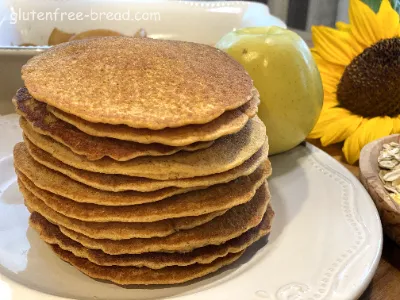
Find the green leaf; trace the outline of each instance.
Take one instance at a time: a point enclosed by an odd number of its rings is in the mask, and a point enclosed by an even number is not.
[[[400,13],[400,0],[392,0],[390,1],[394,9],[399,13]]]
[[[378,12],[381,4],[382,0],[361,0],[365,3],[376,13]],[[399,13],[400,13],[400,0],[390,0],[391,3],[393,8]]]
[[[370,7],[375,13],[379,11],[380,5],[382,1],[383,0],[361,0]]]

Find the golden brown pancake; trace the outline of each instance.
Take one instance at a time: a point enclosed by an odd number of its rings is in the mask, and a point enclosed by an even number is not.
[[[242,130],[235,134],[220,138],[210,147],[206,149],[193,152],[184,152],[182,151],[172,155],[159,157],[139,157],[129,161],[119,162],[106,157],[96,161],[89,161],[85,157],[75,154],[66,147],[48,137],[39,134],[31,130],[24,129],[24,135],[36,146],[49,153],[60,161],[76,168],[88,171],[110,174],[117,174],[142,177],[161,180],[188,178],[200,176],[206,176],[227,171],[232,169],[242,164],[252,156],[265,144],[267,144],[267,138],[265,134],[265,126],[258,117],[253,117]]]
[[[28,151],[34,160],[43,165],[51,169],[59,172],[77,181],[87,185],[101,190],[117,192],[129,190],[134,190],[142,192],[149,192],[169,187],[189,188],[198,187],[206,187],[217,184],[226,183],[236,179],[241,176],[247,176],[254,172],[261,164],[266,163],[269,172],[268,177],[272,171],[271,165],[268,159],[268,145],[265,144],[259,151],[241,165],[225,172],[207,176],[173,180],[168,180],[162,181],[132,176],[104,174],[81,170],[70,166],[63,163],[39,148],[26,139],[25,143],[21,143],[21,151]]]
[[[73,125],[82,131],[92,136],[107,137],[123,140],[136,142],[144,144],[157,143],[178,147],[188,145],[202,141],[212,141],[226,135],[233,134],[242,129],[250,118],[256,115],[260,101],[256,94],[250,101],[237,109],[225,112],[219,117],[206,124],[196,125],[191,125],[175,128],[166,128],[162,130],[139,129],[130,127],[126,125],[113,125],[102,123],[94,123],[86,121],[74,115],[66,113],[54,107],[48,105],[47,109],[58,118],[68,123]]]
[[[259,187],[265,182],[266,176],[266,172],[265,168],[261,167],[252,174],[247,177],[242,177],[230,183],[213,186],[207,189],[195,191],[171,197],[158,202],[126,206],[108,206],[77,202],[39,188],[29,179],[24,174],[17,171],[19,179],[29,191],[46,203],[52,209],[68,217],[84,221],[99,222],[153,222],[166,219],[177,218],[192,216],[197,216],[227,209],[248,202],[254,195]],[[83,195],[83,191],[78,191],[72,187],[64,185],[73,192],[72,196],[81,201],[88,198],[88,195]],[[46,181],[43,179],[42,183],[46,188]],[[66,194],[61,188],[60,193]]]
[[[68,40],[75,34],[65,32],[57,28],[54,28],[51,33],[48,40],[48,44],[49,46],[56,45],[62,43],[70,41]]]
[[[145,128],[157,130],[169,127],[179,127],[190,124],[205,124],[217,118],[226,111],[240,107],[252,98],[253,81],[242,66],[222,51],[210,46],[188,42],[151,39],[138,39],[126,37],[106,37],[67,43],[55,46],[47,51],[32,58],[22,69],[22,77],[29,92],[38,100],[91,122],[98,122],[110,124],[124,124],[136,128]]]
[[[106,254],[100,250],[94,250],[83,247],[82,245],[69,238],[62,233],[57,226],[49,222],[42,216],[36,212],[31,215],[30,220],[30,226],[34,228],[39,234],[41,239],[47,243],[59,246],[61,249],[72,252],[75,256],[85,258],[95,264],[105,266],[126,266],[145,267],[153,269],[159,269],[170,266],[186,266],[197,263],[202,264],[207,264],[211,263],[216,259],[227,255],[230,253],[236,253],[242,251],[261,238],[270,233],[274,213],[270,205],[267,212],[259,225],[242,234],[238,237],[220,245],[212,245],[196,249],[191,252],[181,253],[165,253],[155,252],[139,254],[125,255],[110,255]]]
[[[167,188],[151,192],[147,192],[127,191],[118,193],[99,190],[74,181],[69,178],[38,163],[30,157],[28,153],[21,151],[20,143],[14,147],[14,165],[18,173],[21,173],[30,179],[38,187],[72,199],[79,202],[93,203],[103,205],[118,206],[133,205],[137,204],[155,202],[171,196],[187,192],[194,189]]]
[[[187,252],[191,250],[209,245],[219,245],[229,240],[237,237],[260,224],[268,205],[270,197],[269,192],[266,185],[262,185],[251,201],[241,205],[233,207],[224,214],[204,224],[188,230],[183,230],[162,238],[130,239],[116,241],[108,239],[94,239],[60,226],[62,233],[79,243],[88,248],[101,250],[106,253],[111,255],[130,254],[138,254],[146,252]]]
[[[134,223],[112,222],[87,222],[67,217],[50,208],[42,201],[24,187],[23,184],[19,183],[20,188],[25,200],[25,204],[32,211],[36,211],[52,223],[75,231],[90,237],[98,239],[104,239],[119,240],[135,238],[145,238],[162,237],[167,236],[181,230],[187,230],[206,223],[214,218],[219,216],[227,211],[222,211],[196,217],[179,218],[147,223]]]
[[[206,148],[212,145],[212,142],[203,142],[183,147],[174,147],[158,144],[149,144],[147,145],[134,142],[130,142],[107,138],[96,137],[86,134],[75,127],[57,118],[46,110],[46,104],[35,100],[27,91],[26,88],[21,88],[17,93],[13,100],[17,112],[24,117],[21,121],[21,126],[23,130],[33,130],[40,134],[48,136],[68,147],[72,151],[77,154],[85,156],[88,160],[97,160],[107,156],[118,161],[124,161],[143,156],[160,156],[172,154],[182,150],[193,151]]]
[[[69,41],[96,38],[108,36],[122,36],[122,34],[118,32],[110,30],[104,29],[96,29],[94,30],[90,30],[82,32],[75,34],[70,37]]]
[[[142,285],[169,284],[176,284],[186,282],[206,275],[214,272],[221,268],[234,262],[245,252],[231,253],[215,260],[209,264],[195,264],[185,267],[173,266],[155,270],[144,267],[138,268],[139,267],[104,266],[100,266],[93,263],[86,259],[75,256],[72,252],[66,251],[55,245],[51,245],[52,249],[60,258],[69,263],[88,276],[98,279],[107,280],[121,285],[144,284]]]

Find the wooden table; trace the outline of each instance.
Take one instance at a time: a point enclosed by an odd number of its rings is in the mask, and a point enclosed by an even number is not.
[[[400,247],[390,240],[390,239],[386,237],[384,238],[383,253],[377,271],[371,283],[366,291],[360,298],[360,300],[393,300],[400,299]],[[341,163],[357,177],[359,177],[359,167],[347,164],[344,159],[341,150],[341,145],[335,145],[324,147],[317,141],[311,140],[310,142],[325,151]]]

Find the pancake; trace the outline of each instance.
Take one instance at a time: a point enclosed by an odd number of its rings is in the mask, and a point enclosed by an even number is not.
[[[132,176],[104,174],[81,170],[70,166],[63,163],[39,148],[26,139],[25,143],[21,143],[21,151],[28,151],[32,158],[41,164],[51,169],[59,172],[67,176],[76,181],[101,190],[117,192],[129,190],[134,190],[142,192],[149,192],[169,187],[189,188],[198,187],[206,187],[217,184],[226,183],[236,179],[241,176],[247,176],[254,172],[261,164],[266,163],[269,172],[268,177],[272,170],[271,165],[268,159],[268,145],[266,144],[256,153],[241,165],[225,172],[207,176],[173,180],[168,180],[162,181]]]
[[[194,189],[166,188],[151,192],[147,192],[127,191],[118,193],[99,190],[74,181],[69,178],[38,163],[30,157],[28,153],[21,151],[21,142],[14,147],[14,165],[17,171],[18,175],[21,173],[30,179],[38,187],[71,199],[80,202],[92,203],[104,205],[117,206],[121,206],[155,202],[171,196],[187,192]]]
[[[225,213],[227,211],[222,211],[197,217],[180,218],[148,223],[134,223],[112,222],[86,222],[67,217],[50,208],[41,200],[35,196],[24,187],[23,184],[19,183],[20,190],[24,196],[25,204],[31,210],[39,213],[52,223],[56,225],[60,225],[90,237],[98,239],[102,239],[119,240],[135,238],[143,238],[164,237],[179,231],[180,230],[187,230],[206,223],[215,218]]]
[[[165,237],[145,239],[129,239],[117,241],[106,239],[94,239],[76,232],[60,226],[62,233],[87,248],[101,250],[106,253],[111,255],[130,254],[138,254],[146,252],[187,252],[194,249],[210,245],[220,245],[227,241],[237,237],[260,224],[268,205],[270,197],[269,192],[266,185],[262,185],[250,202],[234,207],[221,216],[215,218],[209,222],[191,229],[180,231]]]
[[[39,134],[28,128],[24,128],[24,138],[28,138],[31,142],[64,163],[79,169],[95,172],[110,174],[117,174],[142,177],[161,180],[188,178],[200,176],[206,176],[227,171],[232,169],[240,165],[252,156],[267,142],[267,138],[265,134],[265,126],[258,117],[253,117],[242,130],[235,134],[220,138],[210,147],[206,149],[193,152],[179,152],[173,155],[158,157],[139,157],[130,161],[118,162],[106,157],[100,160],[94,161],[89,161],[85,157],[75,154],[66,147],[48,137]]]
[[[241,65],[222,51],[210,46],[188,42],[151,39],[137,39],[126,37],[106,37],[60,44],[30,59],[22,68],[22,78],[31,95],[38,100],[91,122],[113,124],[123,124],[136,128],[145,128],[157,130],[169,127],[173,128],[191,124],[205,124],[217,118],[226,111],[240,107],[252,98],[253,81]]]
[[[30,226],[39,233],[41,239],[50,244],[59,246],[61,249],[72,252],[75,256],[85,258],[95,264],[103,266],[126,266],[145,267],[153,269],[159,269],[170,266],[186,266],[197,263],[200,264],[207,264],[211,263],[216,259],[227,255],[230,253],[236,253],[242,251],[261,238],[270,233],[274,213],[270,205],[266,214],[260,224],[234,239],[230,240],[220,246],[212,245],[196,249],[191,252],[183,253],[163,253],[157,252],[128,255],[110,255],[106,254],[100,250],[92,250],[84,247],[66,236],[60,231],[58,227],[47,221],[44,217],[37,213],[33,213],[30,218]]]
[[[109,138],[104,138],[91,136],[81,131],[75,127],[65,122],[58,119],[46,110],[46,104],[37,101],[31,97],[25,88],[21,88],[17,93],[13,100],[17,112],[24,117],[21,121],[21,126],[24,130],[28,130],[26,126],[30,126],[29,130],[33,130],[38,133],[48,136],[68,147],[72,151],[77,154],[85,156],[88,160],[97,160],[107,156],[118,161],[124,161],[143,156],[160,156],[173,154],[182,150],[193,151],[206,148],[212,145],[212,142],[204,142],[198,143],[184,147],[174,147],[157,144],[143,144],[118,140]]]
[[[188,145],[202,141],[213,141],[223,136],[235,133],[244,127],[250,117],[254,117],[257,112],[260,100],[256,94],[250,101],[237,109],[225,112],[219,117],[206,124],[196,125],[191,125],[175,128],[166,128],[162,130],[156,130],[133,128],[126,125],[113,125],[102,123],[94,123],[86,121],[74,115],[66,113],[54,107],[48,105],[47,109],[59,119],[73,125],[82,131],[93,136],[114,138],[116,139],[136,142],[144,144],[157,143],[178,147]]]
[[[176,284],[186,282],[206,275],[212,273],[225,266],[231,264],[241,257],[240,256],[245,252],[231,253],[223,257],[217,259],[209,264],[195,264],[184,267],[174,266],[156,270],[147,268],[111,266],[111,267],[97,265],[86,259],[75,256],[72,252],[66,251],[55,245],[51,245],[52,248],[56,255],[76,268],[86,275],[96,279],[107,280],[120,285],[125,285],[140,284],[144,285],[167,284]]]
[[[202,215],[224,210],[250,201],[258,189],[265,181],[267,175],[265,168],[261,167],[252,174],[247,177],[242,177],[230,183],[214,186],[209,188],[171,197],[163,200],[151,203],[127,206],[108,206],[77,202],[39,188],[21,172],[17,171],[19,179],[23,184],[25,188],[46,203],[47,206],[60,213],[71,218],[78,219],[83,221],[100,222],[153,222],[166,219],[196,216]],[[73,196],[82,202],[82,192],[74,192]]]

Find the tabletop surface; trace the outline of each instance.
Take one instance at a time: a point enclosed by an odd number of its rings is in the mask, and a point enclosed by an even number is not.
[[[360,298],[360,300],[392,300],[400,298],[400,247],[395,244],[395,243],[385,236],[384,241],[382,257],[379,264],[377,271],[371,283],[365,293]],[[357,177],[359,177],[359,170],[358,166],[353,166],[346,163],[341,152],[341,145],[336,144],[324,148],[317,140],[310,140],[310,142],[329,154],[341,163]]]

